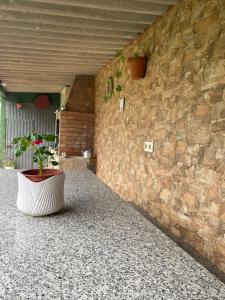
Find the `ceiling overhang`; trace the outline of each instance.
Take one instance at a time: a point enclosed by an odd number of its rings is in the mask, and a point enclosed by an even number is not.
[[[7,90],[15,92],[58,92],[66,85],[70,84],[76,74],[95,74],[109,59],[113,57],[116,49],[120,49],[124,47],[150,24],[154,21],[155,17],[162,14],[170,4],[174,4],[177,0],[76,0],[5,0],[0,2],[0,80],[7,82]]]

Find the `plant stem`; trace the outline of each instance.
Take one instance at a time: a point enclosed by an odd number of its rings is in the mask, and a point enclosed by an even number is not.
[[[43,171],[43,162],[40,160],[38,160],[38,163],[39,175],[42,175]]]

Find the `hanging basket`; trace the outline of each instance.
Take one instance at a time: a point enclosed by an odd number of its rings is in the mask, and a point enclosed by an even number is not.
[[[50,104],[49,101],[49,99],[47,95],[41,95],[37,97],[36,98],[34,102],[35,107],[39,108],[44,109],[48,108]]]
[[[131,76],[133,80],[137,80],[145,77],[147,61],[149,59],[146,57],[131,57],[129,58],[128,59],[128,65],[130,70]]]
[[[20,103],[16,103],[16,109],[22,109],[23,107],[24,106]]]

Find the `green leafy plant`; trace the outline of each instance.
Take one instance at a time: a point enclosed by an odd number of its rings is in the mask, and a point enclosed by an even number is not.
[[[43,134],[44,135],[39,135],[35,133],[32,133],[27,136],[14,138],[12,142],[15,146],[15,156],[18,157],[20,156],[31,147],[33,150],[33,157],[32,159],[33,163],[37,164],[39,171],[39,175],[42,175],[42,171],[46,162],[50,162],[53,166],[57,166],[58,164],[54,157],[54,153],[51,153],[46,146],[42,146],[44,140],[45,141],[50,142],[54,142],[57,136],[53,135],[49,135]]]
[[[125,60],[124,56],[122,55],[122,51],[120,49],[116,49],[115,53],[117,58],[119,58],[121,62],[124,62]]]
[[[110,98],[108,95],[104,95],[103,100],[106,104],[109,100]]]
[[[116,91],[119,92],[123,91],[122,90],[122,87],[119,83],[116,87]]]
[[[122,74],[122,71],[118,69],[117,68],[115,74],[116,78],[120,78]]]
[[[116,49],[115,53],[116,55],[116,57],[120,57],[122,55],[122,51],[120,49]]]
[[[9,160],[4,160],[3,162],[3,166],[6,167],[15,167],[16,163],[15,164],[15,160],[11,159],[7,159]]]
[[[114,76],[116,79],[115,91],[120,92],[124,89],[123,88],[120,82],[120,77],[122,76],[122,72],[120,68],[118,68],[115,70],[115,74]],[[124,62],[125,60],[124,56],[122,55],[122,51],[119,49],[118,48],[115,52],[116,59],[117,57],[119,61],[120,62]],[[106,103],[108,102],[112,94],[107,92],[103,97],[103,101]],[[112,90],[112,92],[114,87],[113,86],[111,82]],[[111,77],[107,80],[113,80]],[[107,82],[108,85],[108,81]]]
[[[119,78],[122,76],[122,72],[118,67],[115,72],[115,76],[117,79],[117,84],[115,88],[115,89],[117,92],[121,92],[123,90],[122,86],[119,82]],[[125,60],[124,56],[122,55],[122,51],[118,49],[116,51],[116,56],[120,61],[121,62],[123,63]]]
[[[144,50],[144,46],[140,46],[142,47],[138,47],[140,48],[134,52],[132,56],[134,58],[143,57],[147,56],[145,54],[146,51]]]
[[[133,58],[138,58],[139,56],[139,52],[137,51],[135,51],[133,55]]]

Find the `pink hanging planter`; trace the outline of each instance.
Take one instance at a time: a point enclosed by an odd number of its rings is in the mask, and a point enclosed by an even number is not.
[[[23,105],[20,103],[16,103],[16,109],[18,109],[18,110],[23,108]]]
[[[50,104],[49,99],[47,95],[41,95],[37,97],[36,98],[34,102],[35,107],[42,109],[46,109],[48,108]]]

